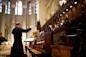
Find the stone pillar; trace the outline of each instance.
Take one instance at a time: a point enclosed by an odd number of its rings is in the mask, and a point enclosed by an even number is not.
[[[11,5],[11,14],[10,15],[11,19],[10,17],[11,25],[11,31],[15,26],[15,18],[16,20],[15,15],[15,11],[16,1],[14,0],[12,0]]]
[[[1,29],[2,17],[2,13],[0,13],[0,31],[1,33]]]
[[[8,36],[10,42],[13,43],[14,39],[12,33],[12,31],[15,26],[15,16],[14,11],[15,13],[15,8],[11,8],[12,12],[11,10],[10,18],[10,22],[11,26],[10,24],[10,30]]]
[[[26,23],[26,19],[27,13],[26,15],[27,11],[27,0],[22,0],[23,10],[22,20],[24,20],[22,22],[22,26],[25,30],[27,28]],[[23,33],[22,35],[22,39],[24,52],[25,54],[25,44],[24,40],[26,39],[26,33]]]
[[[22,2],[23,6],[23,16],[22,14],[23,20],[23,28],[27,28],[26,23],[27,19],[26,21],[27,17],[27,0],[22,1],[23,3]]]
[[[2,35],[5,36],[5,5],[6,1],[4,0],[3,0],[2,11],[2,17],[1,28]]]
[[[12,0],[11,4],[11,8],[10,19],[10,31],[8,37],[10,42],[13,44],[14,39],[12,33],[12,31],[15,26],[15,12],[16,0]]]
[[[22,20],[22,26],[25,30],[27,27],[27,22],[26,24],[27,20],[27,0],[23,0],[25,1],[22,0],[23,9],[23,13],[22,18],[23,22]],[[26,33],[23,33],[22,36],[22,40],[24,43],[24,39],[25,40],[27,36]]]
[[[37,17],[35,13],[35,0],[32,0],[32,17],[31,15],[32,19],[32,20],[33,32],[37,30],[37,19],[36,21]]]

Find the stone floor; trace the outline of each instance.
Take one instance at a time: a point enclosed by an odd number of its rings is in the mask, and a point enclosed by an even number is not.
[[[9,51],[0,51],[0,57],[10,57],[10,55]],[[27,56],[28,57],[32,57],[31,54],[31,52],[30,54],[28,50],[26,54]]]
[[[3,45],[1,46],[0,44],[0,57],[10,57],[9,54],[10,56],[11,46],[7,45]],[[28,50],[26,54],[26,52],[24,53],[28,56],[26,57],[32,57],[31,54],[31,52],[30,54]]]

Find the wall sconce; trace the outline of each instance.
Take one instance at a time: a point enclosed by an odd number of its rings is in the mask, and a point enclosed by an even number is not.
[[[63,25],[65,21],[63,19],[60,24],[61,25]]]
[[[62,13],[65,14],[65,12]]]
[[[66,11],[69,11],[69,9],[66,9]]]
[[[74,2],[74,4],[77,4],[77,2]]]
[[[63,24],[64,23],[60,23],[61,27]]]
[[[61,13],[60,16],[63,16]]]
[[[74,6],[70,5],[70,9],[71,8]]]

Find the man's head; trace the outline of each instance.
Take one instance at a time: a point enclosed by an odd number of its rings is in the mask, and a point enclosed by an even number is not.
[[[21,24],[20,23],[16,23],[16,25],[14,25],[18,28],[21,28]]]

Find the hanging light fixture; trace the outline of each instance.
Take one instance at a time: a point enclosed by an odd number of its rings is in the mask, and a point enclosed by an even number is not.
[[[76,2],[73,3],[76,4],[77,4],[77,0]]]
[[[61,13],[60,16],[63,16]]]
[[[69,9],[66,9],[66,11],[69,11]]]
[[[74,6],[70,5],[70,9],[71,8]]]
[[[65,14],[65,12],[62,13]]]

